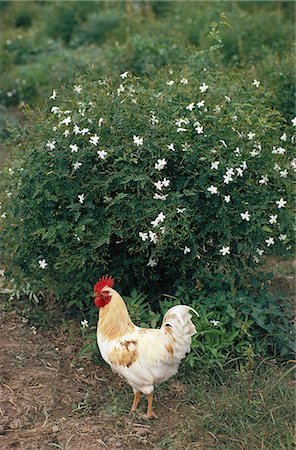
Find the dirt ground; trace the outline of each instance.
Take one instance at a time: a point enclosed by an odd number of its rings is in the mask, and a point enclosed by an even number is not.
[[[139,413],[132,418],[128,410],[132,402],[132,391],[117,375],[113,374],[108,366],[99,366],[94,364],[89,357],[76,358],[82,344],[75,334],[58,328],[48,332],[36,332],[15,312],[1,312],[0,329],[1,333],[0,376],[0,449],[5,450],[19,449],[26,450],[44,450],[56,448],[63,450],[127,449],[160,448],[157,443],[163,440],[168,432],[182,426],[182,420],[190,414],[190,406],[180,402],[179,397],[182,387],[181,383],[172,381],[169,387],[157,393],[155,408],[159,419],[147,421],[143,414],[146,409],[146,400],[142,401]],[[200,449],[209,448],[202,439],[192,448]]]

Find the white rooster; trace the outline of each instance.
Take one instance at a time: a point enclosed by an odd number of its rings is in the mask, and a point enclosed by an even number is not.
[[[164,382],[177,373],[180,362],[190,350],[192,336],[197,332],[191,320],[190,310],[197,314],[191,307],[182,305],[175,306],[168,310],[163,319],[161,329],[147,329],[136,326],[131,320],[125,303],[120,295],[113,289],[114,281],[111,277],[101,277],[94,287],[95,305],[100,309],[97,333],[97,341],[102,357],[111,367],[113,371],[117,373],[127,381],[134,390],[134,399],[131,412],[136,410],[142,393],[147,395],[148,400],[147,419],[156,417],[152,409],[154,385]]]

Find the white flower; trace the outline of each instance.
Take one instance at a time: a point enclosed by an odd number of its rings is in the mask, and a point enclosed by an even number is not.
[[[155,220],[150,222],[153,227],[155,227],[159,225],[159,223],[165,222],[164,221],[166,217],[163,213],[162,211],[156,218]]]
[[[51,150],[55,149],[55,147],[56,141],[47,141],[46,147],[47,147]]]
[[[226,195],[228,196],[224,196],[224,199],[226,203],[228,203],[232,200],[231,199],[230,195]]]
[[[1,277],[5,277],[5,271],[2,269],[0,269],[0,275]]]
[[[78,148],[77,144],[70,144],[69,147],[70,148],[72,153],[77,152],[78,152]]]
[[[220,322],[216,320],[210,320],[210,324],[211,323],[215,326],[217,326]]]
[[[165,158],[161,159],[158,159],[156,163],[155,164],[155,169],[159,170],[159,171],[163,169],[164,169],[164,168],[167,164],[167,162]]]
[[[76,135],[80,133],[80,129],[78,125],[76,124],[75,123],[73,130],[74,134]]]
[[[226,171],[226,175],[230,177],[234,175],[234,169],[232,168],[228,168],[227,166]]]
[[[207,191],[209,191],[212,195],[217,194],[218,194],[218,190],[217,187],[216,187],[212,185],[208,188],[207,187]]]
[[[147,264],[148,267],[155,267],[157,264],[157,260],[150,258]]]
[[[155,199],[163,201],[166,200],[166,199],[168,195],[169,194],[163,194],[155,193],[153,197]]]
[[[74,92],[81,93],[82,89],[80,85],[74,85]]]
[[[193,110],[195,106],[194,102],[190,103],[186,108],[187,110],[192,111]]]
[[[181,119],[177,119],[175,122],[175,124],[177,127],[181,127],[183,124],[188,125],[190,123],[188,119],[180,118]],[[199,124],[199,122],[196,123]]]
[[[85,136],[83,135],[88,134],[89,134],[89,129],[88,128],[84,128],[80,131],[81,135]]]
[[[224,181],[225,184],[229,184],[229,182],[233,181],[233,179],[231,175],[229,174],[225,174],[227,175],[223,175]]]
[[[272,154],[285,154],[286,150],[285,148],[281,147],[275,147],[274,145],[272,152]]]
[[[31,326],[30,328],[34,335],[38,334],[37,333],[37,330],[35,326]]]
[[[162,181],[160,180],[156,182],[154,182],[154,184],[157,190],[161,191],[163,186]]]
[[[66,129],[63,134],[65,136],[63,137],[68,137],[70,133],[71,132],[67,129]]]
[[[174,144],[172,143],[168,145],[167,144],[167,148],[170,150],[174,151],[177,149],[174,148]]]
[[[197,126],[195,129],[195,130],[197,133],[198,134],[203,134],[203,126]]]
[[[261,176],[261,179],[259,180],[259,184],[267,184],[269,180],[270,179],[266,176]]]
[[[231,98],[230,97],[225,95],[224,97],[227,102],[231,102]]]
[[[259,81],[255,79],[254,78],[252,85],[254,85],[257,89],[260,85],[260,81]]]
[[[202,93],[206,92],[208,90],[209,86],[204,83],[199,87],[199,88]]]
[[[293,158],[291,162],[290,163],[291,168],[292,166],[293,171],[296,171],[296,158]]]
[[[172,80],[169,81],[165,83],[170,86],[174,84],[174,81]]]
[[[44,269],[46,268],[48,264],[44,258],[43,260],[39,260],[38,262],[39,266],[39,268]]]
[[[240,213],[240,215],[242,219],[243,220],[250,221],[250,213],[247,211],[243,213]]]
[[[159,222],[164,222],[164,221],[166,217],[163,213],[162,211],[158,216],[157,219]]]
[[[272,224],[277,223],[277,217],[279,216],[275,215],[271,215],[269,216],[270,218],[269,223]]]
[[[215,161],[211,163],[211,169],[217,170],[219,166],[220,162],[219,161]]]
[[[188,84],[188,80],[186,78],[182,78],[180,81],[181,84],[186,85]]]
[[[275,163],[274,168],[275,171],[280,171],[281,169],[281,167],[277,164],[279,163]]]
[[[133,140],[134,144],[138,146],[142,146],[143,144],[143,138],[138,137],[140,136],[133,135]]]
[[[286,205],[287,201],[286,201],[282,198],[278,201],[276,201],[276,205],[277,204],[279,209],[284,207]]]
[[[264,250],[262,249],[257,248],[256,251],[260,256],[262,256],[264,252]]]
[[[56,114],[60,113],[59,107],[54,106],[51,108],[51,112],[54,114]]]
[[[158,240],[158,238],[157,234],[151,231],[149,231],[149,234],[150,242],[154,242],[152,243],[156,244]]]
[[[183,250],[184,255],[186,255],[186,254],[191,252],[191,249],[189,247],[185,246],[185,248]]]
[[[282,141],[287,141],[287,135],[285,131],[281,136],[280,139]]]
[[[1,216],[1,218],[5,219],[7,217],[7,213],[5,211]]]
[[[68,126],[71,122],[71,117],[69,116],[67,117],[63,120],[59,123],[61,124],[64,124]]]
[[[79,169],[82,165],[83,164],[77,161],[73,164],[74,171],[75,170]]]
[[[285,178],[287,178],[288,174],[288,170],[286,169],[282,171],[280,171],[280,177]]]
[[[51,94],[50,99],[54,99],[52,100],[56,99],[57,95],[57,91],[55,90],[53,90],[52,95]]]
[[[103,122],[104,122],[104,119],[101,117],[98,122],[98,126],[101,127]]]
[[[287,239],[287,235],[285,234],[280,234],[278,238],[280,241],[283,241]]]
[[[224,256],[228,254],[230,254],[230,248],[229,246],[225,247],[227,246],[221,246],[223,247],[219,250],[223,257]]]
[[[241,168],[236,168],[237,173],[237,177],[238,176],[242,177],[243,175],[243,169]]]
[[[241,151],[239,147],[236,147],[235,151],[234,149],[234,152],[236,156],[240,156],[242,152]]]
[[[220,141],[225,148],[227,148],[227,145],[224,140],[220,140]]]
[[[182,132],[186,132],[188,130],[185,128],[180,127],[176,129],[178,130],[177,131],[178,133]]]
[[[196,102],[196,107],[200,108],[204,107],[205,103],[205,102],[203,99],[201,102],[200,100],[197,104]]]
[[[83,204],[85,199],[85,195],[84,194],[80,194],[79,196],[78,194],[79,203]]]
[[[260,153],[261,152],[255,149],[254,149],[250,152],[250,156],[253,157],[255,157],[259,155]]]
[[[185,152],[186,151],[190,148],[190,146],[187,142],[183,144],[181,144],[182,150],[183,151]]]
[[[121,83],[119,87],[117,90],[117,94],[119,95],[119,94],[124,92],[125,90],[125,88]]]
[[[128,71],[126,71],[121,74],[120,75],[121,79],[124,79],[128,77]]]
[[[144,232],[139,232],[139,237],[143,240],[141,241],[146,241],[148,238],[148,233]]]
[[[98,155],[100,159],[105,159],[108,154],[105,150],[99,150],[101,151],[97,151],[97,155]]]
[[[170,184],[170,180],[169,180],[165,178],[162,180],[162,184],[164,187],[168,187]]]
[[[100,138],[96,133],[95,135],[90,137],[89,142],[94,145],[97,146],[100,139]]]
[[[155,125],[159,123],[159,121],[155,115],[153,113],[150,119],[152,125]]]
[[[245,161],[243,161],[241,165],[242,169],[245,170],[247,169],[247,162]]]
[[[87,328],[89,325],[88,326],[88,322],[85,318],[84,320],[80,322],[83,328]]]
[[[292,125],[295,126],[296,126],[296,117],[294,117],[291,121]]]
[[[267,245],[267,247],[272,246],[270,245],[274,245],[274,238],[271,237],[265,240],[265,241]]]
[[[181,213],[181,214],[185,212],[186,210],[186,208],[178,208],[176,209],[177,213]]]
[[[251,140],[255,137],[255,133],[250,131],[251,132],[248,132],[247,136],[249,140]]]

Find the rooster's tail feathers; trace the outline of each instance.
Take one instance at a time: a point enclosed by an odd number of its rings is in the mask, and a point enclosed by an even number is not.
[[[186,353],[190,351],[192,336],[196,333],[196,329],[192,321],[192,316],[191,311],[195,313],[198,317],[199,316],[197,312],[192,308],[188,306],[184,305],[178,305],[169,309],[164,316],[161,329],[165,330],[170,329],[170,332],[174,339],[176,346],[176,351],[178,348],[178,356],[181,360],[185,355]]]

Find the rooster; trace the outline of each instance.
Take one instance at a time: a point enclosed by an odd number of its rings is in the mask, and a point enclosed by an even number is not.
[[[114,281],[112,277],[104,276],[94,285],[94,303],[100,310],[97,331],[97,341],[102,357],[111,367],[112,371],[117,373],[129,383],[133,390],[134,396],[131,412],[135,413],[142,393],[147,395],[148,405],[146,417],[151,419],[156,417],[152,407],[154,386],[167,380],[177,373],[180,362],[190,350],[192,336],[197,332],[191,320],[190,310],[197,314],[193,308],[183,305],[174,306],[166,312],[160,329],[150,329],[137,327],[131,320],[125,303],[121,296],[113,289]]]

